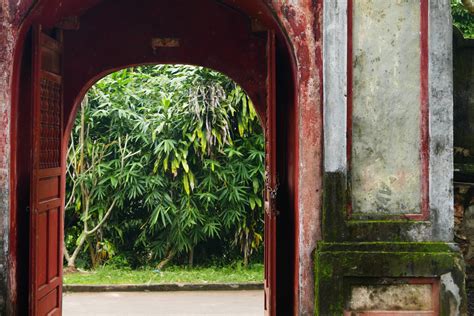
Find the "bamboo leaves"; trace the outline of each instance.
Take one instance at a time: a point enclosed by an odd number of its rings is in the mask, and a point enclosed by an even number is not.
[[[246,258],[260,246],[262,227],[262,207],[264,144],[262,132],[253,104],[243,90],[227,77],[214,71],[200,67],[162,65],[126,69],[110,75],[99,81],[89,92],[89,106],[85,109],[83,121],[79,118],[72,134],[68,185],[71,202],[67,209],[69,226],[77,228],[82,223],[102,223],[93,236],[80,234],[77,229],[65,230],[75,232],[75,239],[67,236],[66,240],[94,239],[101,244],[108,242],[118,254],[123,247],[142,250],[148,263],[161,259],[169,261],[175,256],[211,239],[231,236]],[[90,195],[88,216],[77,217],[86,207],[80,196],[85,193]],[[107,211],[113,201],[113,212]],[[84,122],[83,129],[77,126]]]

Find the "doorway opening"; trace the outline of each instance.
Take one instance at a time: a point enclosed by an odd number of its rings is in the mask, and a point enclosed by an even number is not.
[[[64,284],[130,284],[147,285],[185,283],[192,284],[263,283],[264,167],[265,154],[263,130],[252,102],[240,86],[224,75],[206,68],[180,65],[160,65],[128,68],[104,77],[90,89],[82,103],[72,130],[68,148],[67,163],[65,221],[65,261]],[[84,295],[71,294],[64,296],[64,311],[65,315],[87,314],[118,307],[121,313],[129,314],[133,312],[120,294],[105,297],[102,305],[78,304]],[[233,307],[233,314],[261,314],[263,309],[263,292],[234,292],[235,297],[249,300]],[[186,299],[180,304],[184,309],[180,314],[209,313],[204,293],[198,293],[203,302],[186,306]],[[212,310],[223,315],[229,312],[224,294],[207,292],[215,299]],[[151,309],[147,313],[167,314],[166,309]],[[157,294],[152,298],[159,300],[163,295]],[[159,305],[165,308],[166,301]]]
[[[37,6],[25,20],[16,53],[15,79],[13,85],[13,123],[12,128],[15,183],[11,222],[12,279],[10,298],[12,313],[42,315],[48,311],[61,312],[61,297],[62,263],[58,260],[44,260],[38,265],[37,257],[43,253],[49,258],[62,258],[62,206],[65,202],[67,141],[83,96],[98,79],[119,69],[147,64],[181,64],[200,65],[224,73],[237,82],[254,102],[256,111],[265,123],[266,133],[267,161],[266,171],[268,178],[266,200],[273,210],[265,215],[273,223],[266,226],[266,263],[273,262],[273,268],[266,272],[265,288],[267,307],[270,315],[287,315],[292,313],[298,296],[298,241],[296,199],[298,152],[296,133],[298,125],[293,56],[283,32],[264,1],[222,1],[206,0],[198,2],[163,0],[159,1],[143,0],[132,2],[126,0],[110,1],[65,1],[59,7],[57,1],[49,0]],[[42,231],[43,244],[38,245],[36,231]],[[55,235],[50,224],[60,228]]]

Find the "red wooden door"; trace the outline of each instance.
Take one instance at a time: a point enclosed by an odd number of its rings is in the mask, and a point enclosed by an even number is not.
[[[264,255],[265,277],[264,283],[265,299],[265,315],[272,316],[276,315],[276,218],[277,214],[276,201],[278,186],[276,152],[276,95],[275,42],[275,36],[273,31],[268,31],[267,42],[267,92],[265,124],[265,189],[265,208],[264,243],[265,251]]]
[[[61,315],[62,295],[62,272],[63,208],[64,202],[62,184],[64,179],[61,147],[62,143],[62,113],[63,109],[62,92],[62,41],[60,32],[52,32],[53,36],[47,35],[41,31],[41,27],[35,27],[33,31],[33,71],[32,75],[33,129],[31,197],[30,218],[30,279],[29,316]]]

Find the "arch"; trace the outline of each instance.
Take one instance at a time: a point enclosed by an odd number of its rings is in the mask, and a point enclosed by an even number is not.
[[[300,259],[298,252],[298,216],[296,207],[298,172],[298,103],[295,53],[287,38],[287,33],[275,16],[272,5],[262,0],[207,0],[191,3],[185,0],[163,0],[159,1],[141,0],[134,2],[135,7],[130,10],[130,0],[107,1],[95,0],[39,0],[26,16],[20,28],[15,49],[12,88],[12,139],[23,137],[23,141],[15,142],[12,151],[12,173],[15,180],[12,181],[10,237],[10,289],[9,298],[14,312],[22,313],[28,295],[21,275],[28,271],[18,258],[25,256],[25,248],[18,242],[26,224],[20,217],[23,205],[18,205],[19,197],[28,195],[27,180],[17,182],[17,175],[28,173],[24,166],[26,151],[19,148],[28,144],[27,131],[20,131],[15,121],[20,119],[24,125],[29,123],[23,120],[21,93],[28,86],[28,79],[21,75],[28,63],[28,33],[31,25],[40,24],[48,28],[59,26],[64,29],[65,65],[65,78],[64,97],[65,107],[63,141],[67,139],[74,115],[78,108],[79,100],[96,80],[115,70],[133,65],[174,63],[198,65],[214,69],[227,75],[239,84],[249,95],[256,105],[263,104],[265,99],[263,94],[266,70],[264,37],[261,32],[274,29],[277,39],[277,97],[278,119],[277,138],[279,142],[277,157],[280,180],[279,207],[283,209],[277,223],[279,234],[276,239],[281,251],[277,254],[279,282],[278,287],[286,290],[277,293],[283,315],[289,314],[298,302],[299,280],[298,263]],[[137,45],[132,36],[138,33],[144,38],[155,38],[153,32],[141,33],[146,27],[146,22],[137,18],[139,9],[137,3],[171,8],[189,22],[196,21],[196,12],[206,12],[220,18],[228,28],[194,28],[188,24],[180,29],[181,34],[157,33],[156,38],[180,38],[183,44],[179,47],[158,48],[159,55],[150,50],[150,41]],[[128,20],[115,17],[115,26],[103,17],[104,11],[112,17],[114,12],[120,15],[126,12]],[[98,26],[109,31],[108,36],[100,37],[92,22],[103,23]],[[150,20],[157,11],[145,10],[142,5],[141,10],[149,13]],[[96,50],[82,51],[88,42]],[[139,25],[138,29],[126,31],[129,25]],[[258,107],[259,114],[262,118],[266,109]],[[132,42],[122,42],[120,47],[119,36]],[[110,51],[115,51],[118,55],[110,58]],[[192,40],[188,46],[182,38]],[[202,46],[193,52],[192,47],[198,47],[197,42]],[[194,33],[186,35],[190,29]],[[74,21],[79,18],[79,25]]]

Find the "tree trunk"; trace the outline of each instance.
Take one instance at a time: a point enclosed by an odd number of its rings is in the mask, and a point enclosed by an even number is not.
[[[75,262],[86,240],[86,237],[84,233],[80,238],[75,250],[74,251],[67,260],[67,270],[70,271],[76,271],[77,269],[75,265]]]
[[[188,261],[188,265],[191,269],[193,267],[194,261],[194,247],[191,247],[189,251]]]
[[[91,261],[92,269],[95,269],[97,266],[97,258],[95,250],[92,246],[89,240],[87,240],[87,241],[89,252],[90,257]]]
[[[168,252],[167,256],[157,265],[157,269],[160,270],[161,270],[173,259],[176,254],[176,251],[174,249],[170,249]]]
[[[244,256],[243,263],[244,267],[247,267],[248,266],[248,262],[249,258],[248,260],[249,255],[248,242],[246,242],[244,252]]]

